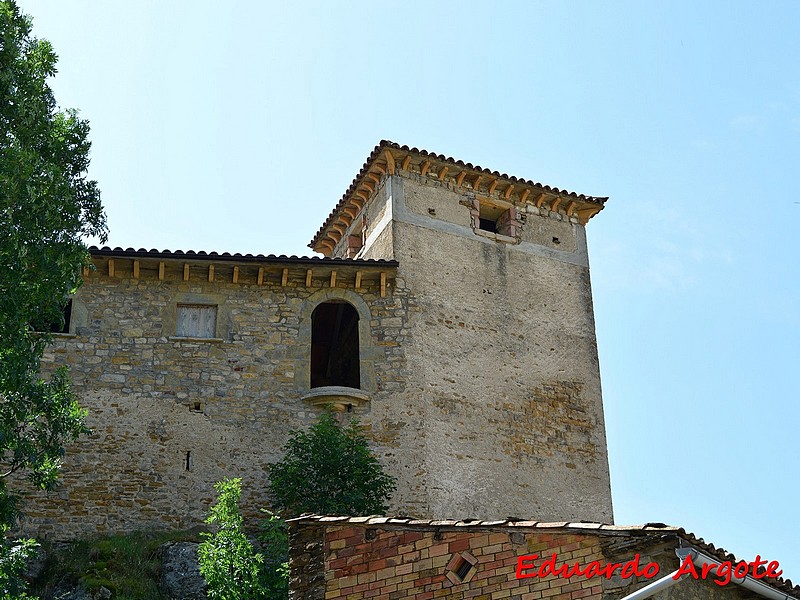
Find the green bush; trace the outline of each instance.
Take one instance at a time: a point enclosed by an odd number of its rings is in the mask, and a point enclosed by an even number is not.
[[[326,411],[308,431],[292,431],[284,449],[286,453],[282,460],[270,466],[270,490],[276,501],[274,506],[290,516],[297,516],[304,513],[359,516],[384,513],[387,508],[387,502],[396,487],[394,478],[385,473],[380,463],[370,450],[367,440],[355,418],[347,427],[342,428],[330,411]]]

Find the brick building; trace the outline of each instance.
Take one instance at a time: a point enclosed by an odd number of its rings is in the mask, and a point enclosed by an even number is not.
[[[296,600],[360,600],[374,598],[393,600],[428,600],[438,598],[497,600],[505,598],[520,600],[642,599],[653,595],[661,600],[738,600],[753,599],[788,600],[800,597],[800,587],[771,573],[780,571],[780,565],[766,562],[746,572],[737,558],[681,529],[658,523],[628,527],[585,522],[415,520],[410,518],[308,516],[290,521],[291,599]],[[688,555],[692,566],[685,564]]]

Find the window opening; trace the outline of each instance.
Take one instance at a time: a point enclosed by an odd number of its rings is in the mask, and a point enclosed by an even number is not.
[[[470,563],[462,558],[460,565],[456,568],[455,573],[458,578],[462,581],[465,579],[469,572],[472,567]]]
[[[62,313],[63,321],[62,318],[58,318],[50,322],[44,322],[40,321],[33,324],[34,331],[66,334],[70,332],[70,325],[73,301],[69,298],[64,307]]]
[[[177,313],[176,336],[180,337],[201,338],[216,338],[216,330],[217,306],[203,305],[178,304]]]
[[[311,388],[330,386],[340,386],[360,389],[360,362],[358,328],[359,316],[354,307],[344,302],[324,302],[316,307],[312,314],[311,383]]]
[[[486,205],[481,205],[479,214],[478,225],[479,229],[493,233],[498,233],[498,220],[503,214],[503,209],[497,207]]]
[[[474,576],[477,571],[478,560],[470,553],[465,551],[453,556],[447,566],[445,575],[453,584],[457,585],[469,582]]]

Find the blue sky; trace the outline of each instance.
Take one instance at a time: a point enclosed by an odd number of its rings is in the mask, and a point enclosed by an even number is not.
[[[798,360],[800,356],[800,272],[797,261],[800,208],[796,172],[800,156],[800,2],[569,2],[405,3],[127,2],[22,0],[37,35],[51,40],[61,60],[52,86],[62,107],[77,107],[92,124],[92,176],[100,182],[114,246],[307,255],[306,245],[379,139],[389,139],[580,193],[611,196],[606,209],[589,223],[588,232],[616,522],[624,524],[658,521],[679,525],[749,561],[757,554],[780,562],[785,575],[800,581],[798,494]]]

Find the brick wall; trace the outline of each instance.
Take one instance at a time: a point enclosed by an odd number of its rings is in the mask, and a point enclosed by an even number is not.
[[[361,600],[372,598],[395,600],[427,600],[445,597],[457,599],[494,600],[498,599],[537,600],[619,599],[675,571],[679,565],[675,552],[682,530],[671,528],[601,526],[594,524],[496,522],[496,527],[482,522],[457,524],[453,521],[416,521],[408,519],[369,518],[309,517],[290,521],[290,563],[293,600]],[[718,586],[710,580],[695,580],[688,577],[659,592],[661,600],[743,600],[756,596],[737,585]],[[554,567],[578,565],[583,570],[592,565],[600,569],[638,559],[638,570],[655,569],[650,575],[622,576],[619,568],[609,575],[592,573],[566,577],[562,574],[539,576],[537,571],[554,555]],[[466,557],[469,569],[456,573]],[[537,573],[536,577],[518,577],[518,567],[521,575]]]

